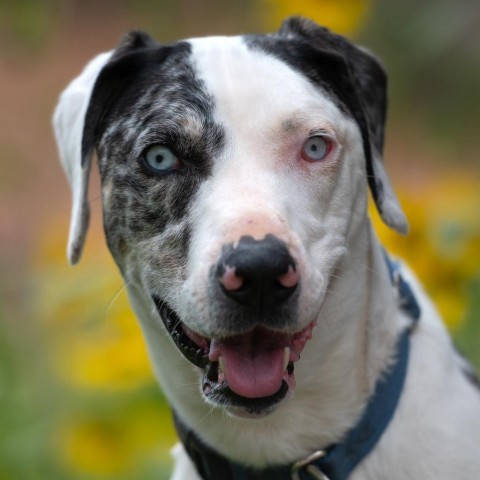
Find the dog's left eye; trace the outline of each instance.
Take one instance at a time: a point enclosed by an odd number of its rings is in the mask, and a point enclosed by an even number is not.
[[[145,165],[149,171],[155,174],[162,174],[170,172],[179,168],[180,167],[180,163],[178,159],[171,149],[164,145],[153,145],[146,150],[143,155],[143,160]]]
[[[313,136],[308,139],[303,146],[302,151],[302,158],[309,162],[317,162],[323,160],[327,156],[331,149],[331,142],[324,137],[317,135],[318,136]]]

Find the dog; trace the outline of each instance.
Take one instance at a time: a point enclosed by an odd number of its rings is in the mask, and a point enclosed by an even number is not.
[[[367,213],[368,190],[385,224],[404,235],[409,227],[384,168],[382,157],[386,111],[386,75],[380,62],[370,52],[304,18],[291,17],[274,34],[197,38],[163,46],[139,30],[126,35],[116,50],[95,57],[61,95],[53,120],[60,156],[74,195],[67,257],[73,265],[80,259],[88,224],[88,181],[94,150],[98,156],[106,241],[126,284],[131,304],[140,322],[155,373],[173,409],[181,443],[175,449],[174,480],[286,479],[361,480],[478,480],[480,476],[480,389],[471,366],[457,353],[437,312],[410,270],[385,252],[374,234]]]

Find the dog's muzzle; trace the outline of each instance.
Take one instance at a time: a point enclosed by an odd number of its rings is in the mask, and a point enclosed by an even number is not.
[[[285,243],[272,235],[267,235],[262,241],[249,237],[242,237],[237,243],[224,246],[219,261],[211,270],[210,281],[210,300],[217,303],[222,314],[218,320],[221,332],[225,332],[224,318],[228,318],[228,334],[214,335],[208,338],[197,333],[188,327],[167,304],[154,296],[155,302],[166,327],[178,348],[189,361],[205,371],[202,387],[204,396],[212,403],[244,408],[251,414],[265,414],[295,387],[294,365],[311,336],[315,321],[295,332],[292,312],[300,289],[300,277],[296,269],[296,263]]]

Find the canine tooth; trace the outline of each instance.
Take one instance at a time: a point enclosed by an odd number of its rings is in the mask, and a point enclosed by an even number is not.
[[[223,358],[223,357],[220,356],[218,360],[219,368],[223,371],[221,372],[225,373],[225,362]]]
[[[289,363],[290,351],[290,347],[285,347],[284,350],[284,355],[283,370],[285,371],[287,368]]]

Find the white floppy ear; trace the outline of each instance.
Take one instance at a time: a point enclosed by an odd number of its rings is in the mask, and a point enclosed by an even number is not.
[[[377,209],[384,223],[398,232],[403,235],[407,234],[409,230],[409,226],[408,221],[401,207],[387,174],[380,154],[372,148],[372,163],[373,183],[376,185],[371,187],[372,192]]]
[[[67,254],[70,263],[74,264],[79,261],[83,248],[89,220],[88,189],[88,183],[91,166],[91,152],[87,153],[86,158],[82,158],[82,141],[86,114],[94,85],[100,72],[111,56],[113,52],[108,52],[99,55],[89,62],[80,75],[72,81],[62,93],[54,113],[53,125],[61,161],[72,190],[73,200]]]

